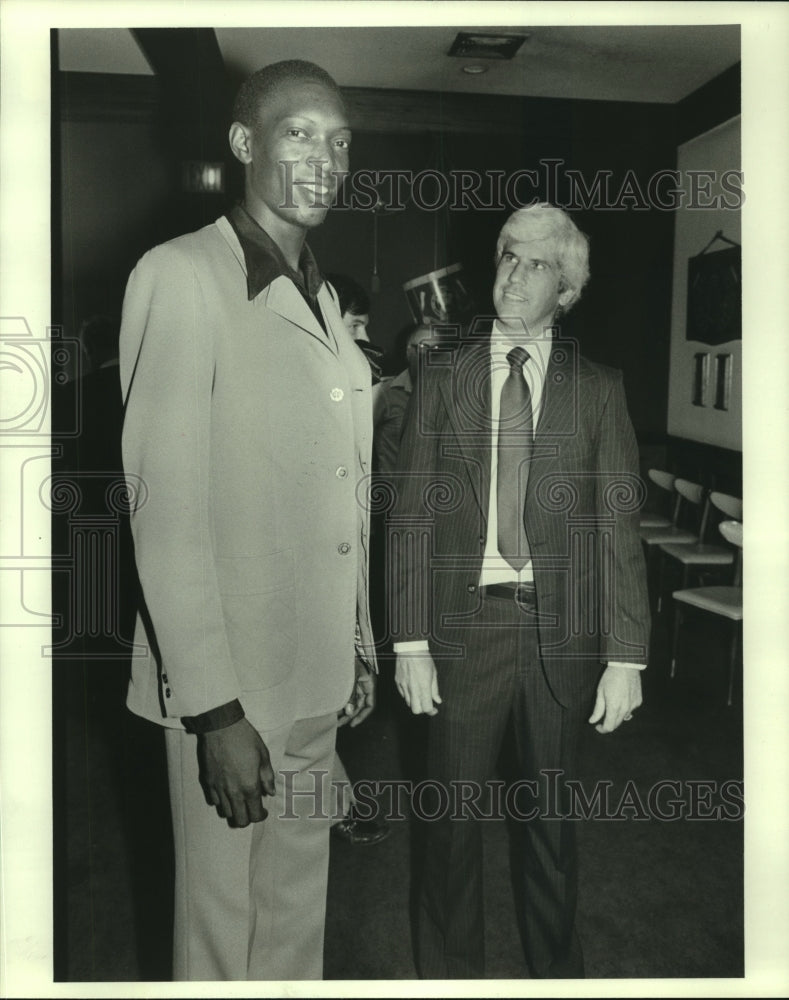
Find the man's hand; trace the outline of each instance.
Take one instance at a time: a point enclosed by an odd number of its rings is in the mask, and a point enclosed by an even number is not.
[[[436,704],[441,704],[442,700],[439,694],[436,669],[431,655],[428,651],[417,653],[397,653],[396,659],[395,682],[398,690],[414,714],[425,714],[432,716],[437,714]]]
[[[217,808],[219,815],[227,819],[232,827],[245,827],[251,822],[265,821],[268,813],[262,804],[262,796],[275,794],[275,779],[267,748],[257,731],[244,717],[228,727],[201,735],[198,739],[202,781],[208,801]]]
[[[353,693],[340,716],[338,722],[338,727],[349,723],[352,728],[358,725],[368,717],[375,707],[376,693],[376,674],[357,656],[355,662],[356,679]]]
[[[598,733],[609,733],[618,728],[622,721],[629,721],[632,717],[632,712],[642,704],[640,669],[609,664],[601,676],[597,689],[596,700],[593,712],[588,721],[593,724],[598,723],[595,728]]]

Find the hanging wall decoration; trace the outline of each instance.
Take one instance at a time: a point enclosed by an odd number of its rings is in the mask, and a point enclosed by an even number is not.
[[[688,285],[686,339],[712,345],[718,345],[742,338],[741,327],[741,246],[724,237],[719,230],[705,249],[688,261]],[[710,246],[719,240],[731,244],[727,249],[709,252]]]
[[[741,246],[718,232],[702,251],[688,260],[688,285],[686,331],[686,340],[705,345],[716,346],[742,339],[741,308]],[[718,352],[711,358],[711,352],[700,351],[694,354],[692,404],[698,407],[713,405],[715,409],[725,411],[729,409],[732,377],[732,354]],[[709,253],[710,247],[719,240],[731,244],[725,249]]]

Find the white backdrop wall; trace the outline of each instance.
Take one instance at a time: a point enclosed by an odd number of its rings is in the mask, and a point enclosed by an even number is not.
[[[672,308],[668,419],[668,434],[733,450],[742,450],[742,340],[710,345],[687,339],[688,259],[700,253],[719,230],[730,240],[741,243],[741,210],[724,206],[739,201],[732,191],[721,187],[720,178],[723,173],[740,170],[740,120],[739,116],[679,146],[677,166],[686,195],[682,206],[688,206],[692,181],[689,171],[715,171],[716,179],[710,182],[703,180],[703,194],[697,192],[696,201],[706,204],[713,201],[721,207],[694,208],[680,207],[676,213]],[[717,354],[732,354],[731,391],[727,410],[715,409],[715,360]],[[709,377],[703,405],[693,405],[695,358],[698,353],[709,353]],[[730,246],[718,240],[710,249],[711,253]]]

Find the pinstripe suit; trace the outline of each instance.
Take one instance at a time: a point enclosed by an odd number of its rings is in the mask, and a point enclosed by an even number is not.
[[[619,372],[581,358],[573,341],[553,340],[523,511],[534,569],[534,600],[526,603],[489,597],[479,586],[486,537],[491,459],[490,399],[488,343],[473,334],[463,346],[427,357],[407,419],[395,479],[397,499],[388,539],[393,590],[392,631],[396,641],[428,639],[443,702],[429,724],[428,776],[441,782],[486,782],[492,777],[508,720],[514,721],[519,777],[528,780],[554,768],[572,776],[580,723],[589,712],[602,661],[644,661],[649,623],[643,559],[635,527],[641,495],[636,445]],[[427,855],[420,911],[419,966],[424,977],[474,977],[484,975],[481,833],[478,822],[447,818],[427,825]],[[533,976],[581,976],[583,964],[574,929],[576,874],[571,824],[547,818],[517,823],[514,874],[522,943]],[[534,805],[545,808],[543,779],[538,780],[536,801],[522,802],[524,814]]]

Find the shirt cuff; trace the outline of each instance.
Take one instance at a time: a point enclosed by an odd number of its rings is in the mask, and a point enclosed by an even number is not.
[[[427,640],[414,640],[410,641],[394,642],[393,649],[395,653],[412,653],[429,652],[429,644]]]
[[[238,700],[235,700],[207,711],[198,715],[190,717],[182,717],[181,721],[188,733],[200,735],[226,728],[245,717],[244,709]]]
[[[643,670],[646,668],[646,664],[640,663],[630,662],[612,661],[608,661],[607,665],[610,666],[624,667],[639,670]]]

